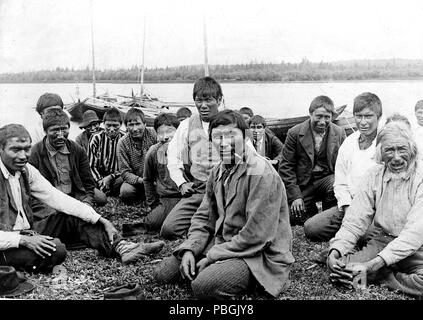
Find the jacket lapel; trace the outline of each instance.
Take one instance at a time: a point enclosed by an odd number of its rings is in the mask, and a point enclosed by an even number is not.
[[[233,175],[231,179],[230,178],[230,182],[226,187],[227,191],[227,195],[224,207],[226,211],[227,208],[231,203],[235,197],[237,193],[237,187],[241,176],[245,173],[247,169],[247,165],[246,163],[242,163],[235,173]]]
[[[333,167],[332,158],[334,150],[336,145],[337,137],[337,133],[333,129],[332,124],[330,124],[328,129],[327,136],[328,134],[327,141],[327,160],[329,167],[329,168],[333,173],[334,168]]]
[[[299,133],[299,141],[303,147],[310,159],[313,165],[314,163],[314,146],[313,139],[310,126],[310,120],[307,121],[303,123]]]

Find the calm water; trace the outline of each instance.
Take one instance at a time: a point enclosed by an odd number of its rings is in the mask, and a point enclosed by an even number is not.
[[[423,99],[423,80],[415,81],[407,81],[402,81],[348,82],[308,83],[223,83],[222,87],[224,94],[226,107],[238,109],[243,106],[249,106],[259,115],[275,117],[290,117],[306,115],[311,100],[318,95],[327,95],[332,98],[336,106],[347,104],[347,110],[351,111],[354,97],[363,92],[368,91],[375,93],[381,98],[385,115],[389,115],[394,112],[398,112],[408,116],[413,125],[415,123],[414,114],[414,106],[417,100]],[[76,97],[76,83],[57,83],[41,84],[0,84],[0,126],[11,122],[20,123],[30,126],[36,124],[39,117],[34,108],[38,97],[45,92],[51,92],[59,94],[65,103],[71,103]],[[146,89],[163,100],[179,102],[192,101],[192,83],[171,83],[169,84],[147,84]],[[97,94],[107,93],[114,94],[131,95],[131,88],[136,94],[140,87],[136,84],[121,84],[106,83],[97,85]],[[79,86],[79,92],[81,99],[92,94],[92,84],[82,82]],[[81,130],[73,123],[70,137],[75,137]]]

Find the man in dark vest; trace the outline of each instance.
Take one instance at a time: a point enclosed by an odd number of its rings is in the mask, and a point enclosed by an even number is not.
[[[146,254],[160,251],[165,243],[159,242],[148,244],[125,241],[110,221],[102,217],[91,207],[69,196],[55,188],[42,176],[38,170],[28,163],[31,146],[31,138],[28,132],[22,125],[11,124],[0,128],[0,265],[8,265],[16,268],[34,272],[50,272],[54,266],[64,261],[66,254],[65,246],[80,243],[97,250],[106,257],[120,256],[123,263],[129,263],[137,260]],[[28,202],[31,196],[58,211],[42,220],[34,221],[33,214]]]
[[[218,107],[222,101],[223,95],[221,87],[217,81],[210,77],[203,77],[195,82],[193,92],[193,98],[199,114],[193,115],[189,118],[182,121],[168,147],[168,168],[171,179],[175,182],[184,198],[174,207],[165,220],[162,226],[161,233],[161,237],[168,238],[183,237],[187,232],[190,225],[191,218],[203,200],[206,182],[209,176],[211,169],[220,161],[219,154],[208,139],[208,128],[210,122],[218,112]]]
[[[332,123],[332,118],[335,111],[333,102],[328,96],[318,96],[312,101],[309,109],[310,119],[293,127],[288,131],[282,155],[282,160],[279,167],[279,172],[285,184],[290,208],[291,224],[303,224],[305,220],[317,213],[316,202],[322,201],[323,211],[337,204],[333,189],[334,179],[334,169],[339,147],[346,137],[345,130]]]

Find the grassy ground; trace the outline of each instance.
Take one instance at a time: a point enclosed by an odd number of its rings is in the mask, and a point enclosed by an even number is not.
[[[69,251],[64,264],[68,272],[68,280],[64,283],[52,283],[52,275],[26,274],[28,278],[36,287],[34,291],[18,298],[29,299],[50,299],[54,300],[71,299],[103,299],[103,290],[110,287],[138,281],[141,285],[145,299],[163,299],[176,300],[193,299],[189,284],[160,286],[155,283],[152,277],[152,273],[154,268],[160,260],[169,255],[179,242],[166,241],[166,245],[160,254],[147,258],[135,264],[127,266],[122,265],[118,260],[103,258],[94,250],[88,249]],[[384,300],[388,299],[395,300],[409,299],[407,296],[389,291],[384,287],[378,286],[372,286],[361,292],[348,291],[331,285],[328,278],[328,274],[325,267],[318,265],[309,260],[310,255],[320,252],[328,244],[315,244],[305,239],[302,227],[293,227],[294,238],[293,245],[293,253],[296,260],[291,270],[291,287],[278,298],[282,300],[287,299],[297,300],[310,299],[324,300],[333,299]],[[144,214],[143,207],[139,204],[131,206],[124,205],[114,197],[106,206],[98,209],[99,213],[111,220],[120,231],[122,223],[137,220]],[[141,235],[143,236],[132,237],[131,240],[148,242],[158,240],[158,235]],[[251,295],[244,295],[239,299],[269,299],[269,296],[259,293],[255,293]]]

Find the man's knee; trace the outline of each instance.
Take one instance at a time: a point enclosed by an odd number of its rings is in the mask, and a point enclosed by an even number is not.
[[[199,299],[218,299],[226,296],[225,293],[225,288],[220,282],[213,278],[203,277],[199,275],[191,282],[191,286],[194,296]]]
[[[160,232],[160,236],[165,239],[174,239],[180,236],[177,231],[175,227],[175,224],[165,219],[165,220],[162,225]]]
[[[64,262],[67,254],[66,247],[59,239],[55,238],[52,240],[56,245],[55,251],[52,254],[50,258],[52,263],[52,265],[58,265]]]
[[[127,183],[123,183],[120,188],[120,193],[119,197],[120,197],[122,201],[127,202],[132,202],[136,200],[137,191],[136,187],[132,185]]]
[[[94,200],[97,206],[103,206],[107,204],[107,197],[105,193],[97,189],[94,189]]]
[[[180,260],[178,260],[175,256],[171,256],[166,258],[154,269],[153,274],[153,278],[154,278],[156,282],[163,284],[176,282],[180,277],[179,267],[180,265]]]

